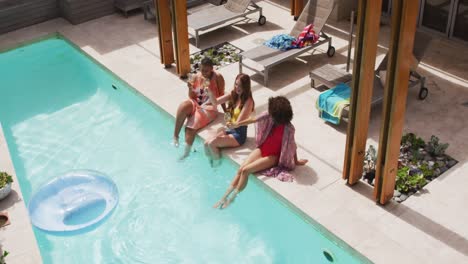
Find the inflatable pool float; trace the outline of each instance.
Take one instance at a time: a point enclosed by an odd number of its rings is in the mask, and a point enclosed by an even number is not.
[[[44,185],[34,194],[30,200],[28,208],[29,214],[33,225],[42,230],[52,232],[68,232],[82,230],[89,230],[94,228],[111,213],[118,203],[118,189],[112,180],[102,173],[90,170],[74,170],[53,179]]]

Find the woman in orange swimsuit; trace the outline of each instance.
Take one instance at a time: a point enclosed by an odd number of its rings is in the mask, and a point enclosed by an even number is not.
[[[203,128],[215,119],[218,113],[216,104],[212,104],[216,98],[224,94],[224,90],[225,84],[223,76],[219,73],[213,70],[213,61],[209,58],[205,57],[201,62],[201,74],[196,75],[187,83],[189,90],[188,94],[190,98],[180,104],[177,111],[173,139],[174,144],[177,148],[179,145],[179,133],[186,119],[185,138],[186,145],[184,151],[184,153],[181,158],[185,158],[189,155],[195,136],[197,130]],[[225,108],[224,103],[222,106],[224,111]]]
[[[270,98],[268,104],[268,113],[264,113],[257,117],[237,123],[229,125],[233,128],[252,123],[256,123],[256,141],[257,147],[247,158],[240,167],[226,192],[223,196],[214,206],[214,208],[226,208],[247,185],[248,177],[251,173],[262,171],[266,176],[273,176],[283,181],[292,181],[292,176],[287,172],[294,169],[296,165],[305,165],[307,160],[297,158],[296,145],[294,138],[295,129],[291,122],[293,115],[292,109],[289,100],[282,96]]]

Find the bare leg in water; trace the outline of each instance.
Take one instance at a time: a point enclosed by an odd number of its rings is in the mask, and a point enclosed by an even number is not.
[[[205,144],[205,152],[208,156],[210,160],[210,163],[213,163],[213,159],[216,160],[220,159],[221,155],[220,152],[220,148],[232,147],[236,147],[240,146],[240,145],[236,139],[231,135],[227,135],[224,131],[222,134],[220,133],[215,137],[206,141]]]
[[[223,196],[213,207],[216,208],[222,207],[223,209],[230,205],[235,199],[238,193],[239,193],[246,187],[249,174],[257,172],[266,169],[270,168],[278,164],[278,157],[274,156],[262,157],[260,149],[256,148],[242,164],[233,180]]]
[[[218,130],[215,136],[206,140],[205,139],[204,145],[204,149],[205,155],[209,158],[210,162],[211,164],[213,160],[212,155],[213,157],[213,155],[210,149],[209,144],[211,141],[218,137],[225,135],[225,129],[223,128],[218,128]]]
[[[176,147],[180,146],[179,145],[179,134],[182,127],[187,117],[190,116],[193,111],[193,105],[191,100],[186,100],[180,104],[177,111],[176,117],[175,128],[174,127],[173,142]]]
[[[186,158],[190,154],[191,148],[193,144],[195,138],[196,132],[196,130],[189,128],[186,127],[185,132],[185,141],[186,143],[183,155],[180,158],[181,160]]]

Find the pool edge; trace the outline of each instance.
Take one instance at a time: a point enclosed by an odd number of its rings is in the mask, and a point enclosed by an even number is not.
[[[326,228],[304,212],[272,188],[258,178],[254,176],[253,179],[256,184],[272,194],[280,202],[304,221],[311,225],[318,232],[331,241],[336,242],[337,246],[345,250],[351,255],[364,263],[374,263],[356,249],[351,246]],[[0,53],[7,52],[11,50],[25,46],[48,39],[54,39],[52,38],[60,39],[66,42],[77,51],[85,56],[118,81],[125,85],[132,92],[138,96],[165,115],[175,118],[172,114],[167,111],[141,92],[119,76],[68,38],[59,32],[54,32],[28,40],[4,49],[0,51]],[[228,155],[224,157],[237,166],[241,165]],[[197,134],[197,137],[204,139],[201,135]]]
[[[10,253],[7,258],[7,262],[24,263],[23,260],[28,260],[32,263],[43,263],[41,254],[38,243],[31,224],[26,206],[16,173],[5,136],[3,132],[3,127],[0,121],[0,170],[5,171],[12,175],[14,181],[12,184],[12,193],[0,202],[0,206],[4,209],[3,210],[8,212],[11,224],[0,229],[0,239],[2,248]],[[14,262],[16,258],[18,261]]]

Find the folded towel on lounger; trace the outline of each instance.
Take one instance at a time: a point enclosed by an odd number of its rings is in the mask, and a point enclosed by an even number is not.
[[[328,90],[321,93],[316,103],[316,106],[320,113],[320,117],[324,120],[331,123],[335,124],[339,124],[342,112],[345,107],[349,105],[350,95],[351,89],[347,84],[341,83],[333,88]]]

